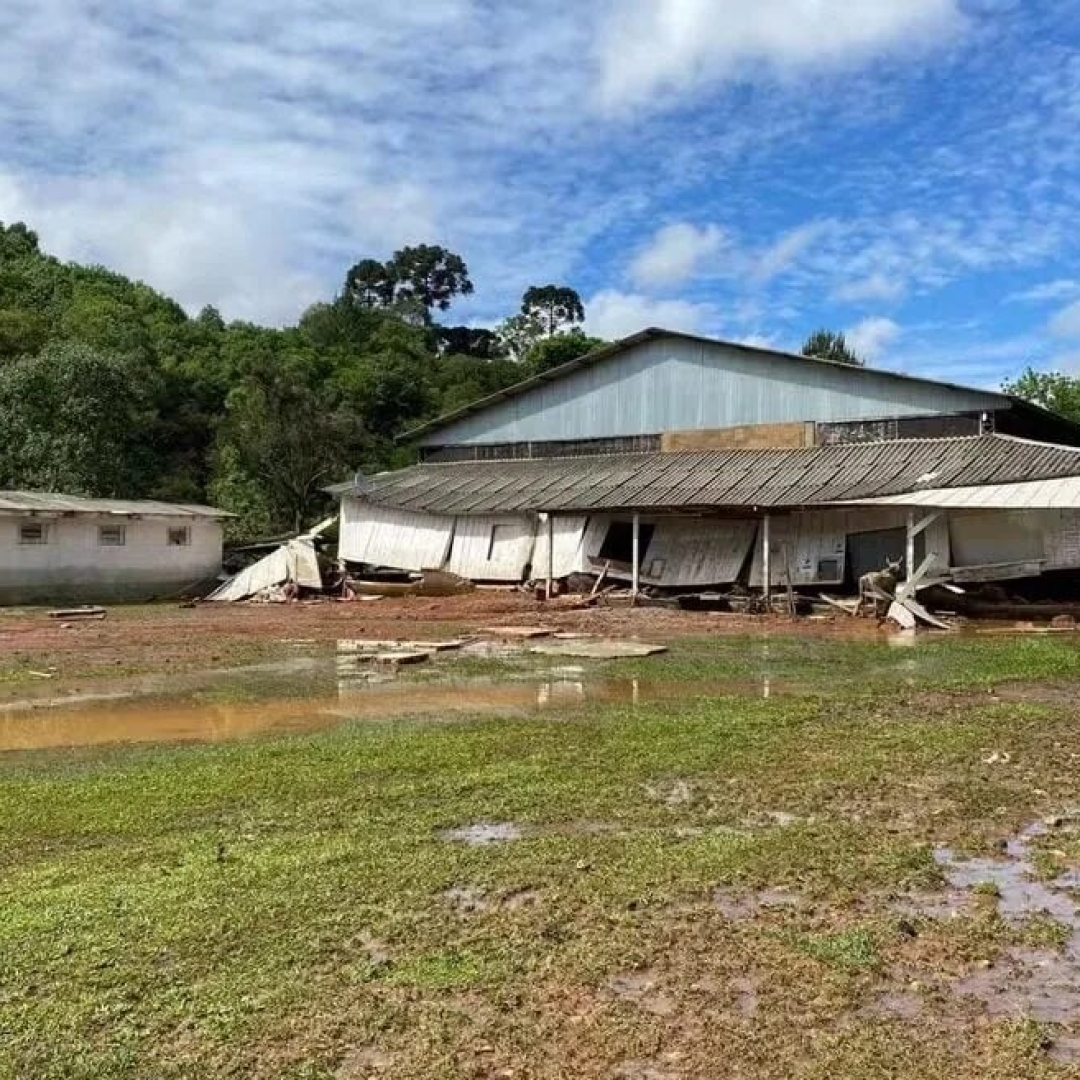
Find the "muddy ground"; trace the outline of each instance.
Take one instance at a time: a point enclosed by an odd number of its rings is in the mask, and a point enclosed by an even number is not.
[[[349,605],[114,609],[103,622],[59,626],[39,610],[0,615],[0,1080],[214,1078],[486,1080],[788,1080],[1055,1080],[1080,1073],[1080,634],[893,637],[863,620],[801,622],[647,610],[552,611],[521,595],[490,593],[449,600],[391,600]],[[539,655],[520,645],[461,650],[391,673],[364,659],[356,639],[440,639],[529,624],[666,644],[666,653],[615,660]]]

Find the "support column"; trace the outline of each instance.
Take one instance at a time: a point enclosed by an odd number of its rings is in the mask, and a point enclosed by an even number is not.
[[[763,518],[762,525],[762,558],[763,580],[763,596],[767,604],[771,596],[771,552],[770,529],[770,516],[766,513]]]
[[[917,531],[914,511],[910,511],[907,516],[905,559],[905,581],[910,584],[916,571],[915,564],[915,542]]]
[[[635,511],[632,520],[632,600],[636,602],[639,593],[640,561],[640,515]]]
[[[547,523],[547,556],[546,579],[546,597],[549,601],[553,598],[554,590],[554,515],[550,512],[546,515]]]

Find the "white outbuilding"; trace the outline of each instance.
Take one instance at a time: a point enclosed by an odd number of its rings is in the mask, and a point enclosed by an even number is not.
[[[225,511],[201,505],[88,498],[41,492],[0,491],[0,605],[92,603],[162,599],[196,593],[213,584],[221,570]]]

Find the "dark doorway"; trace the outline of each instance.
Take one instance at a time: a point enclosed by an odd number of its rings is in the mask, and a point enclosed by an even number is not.
[[[906,545],[906,528],[898,528],[849,534],[847,539],[848,555],[848,577],[851,584],[856,585],[863,574],[882,570],[890,560],[904,560]],[[925,557],[925,531],[916,536],[915,553],[916,569]],[[908,573],[908,567],[903,567],[904,573]]]
[[[615,521],[610,524],[597,556],[599,560],[632,565],[633,557],[633,526],[631,522]],[[653,524],[641,523],[639,527],[639,567],[644,561],[655,528]]]

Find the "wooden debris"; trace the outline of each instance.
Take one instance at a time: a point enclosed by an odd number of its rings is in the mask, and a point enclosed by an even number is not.
[[[856,614],[858,608],[859,602],[858,598],[844,599],[836,598],[824,593],[820,593],[819,596],[821,600],[832,607],[852,616]]]
[[[50,610],[47,614],[49,618],[69,620],[100,620],[106,618],[107,613],[105,608],[96,606],[81,606],[83,607]]]
[[[426,662],[430,657],[430,653],[419,651],[403,651],[380,653],[374,657],[377,664],[394,666],[411,665]]]

